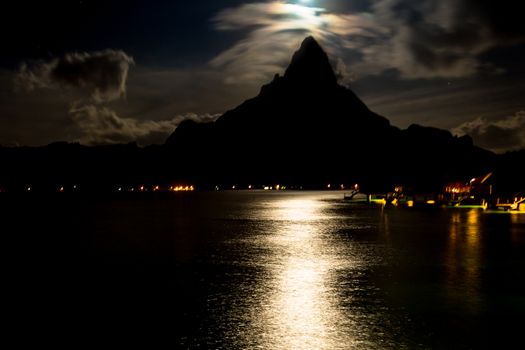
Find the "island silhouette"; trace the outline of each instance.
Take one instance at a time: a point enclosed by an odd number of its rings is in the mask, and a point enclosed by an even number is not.
[[[138,147],[136,143],[90,147],[72,143],[56,143],[42,147],[0,147],[0,160],[3,165],[0,175],[0,187],[21,191],[32,185],[35,190],[80,189],[91,191],[105,191],[144,185],[186,183],[204,189],[258,186],[265,184],[285,184],[294,188],[325,188],[330,184],[336,187],[358,183],[362,188],[372,191],[387,191],[400,184],[415,191],[439,191],[446,182],[466,180],[491,171],[495,173],[493,180],[501,190],[512,191],[524,189],[525,185],[519,170],[525,162],[525,151],[497,155],[474,145],[470,136],[455,137],[447,130],[417,125],[412,125],[403,130],[391,125],[388,119],[373,112],[348,88],[339,84],[327,54],[313,37],[306,37],[294,55],[283,76],[276,74],[272,81],[262,87],[258,95],[222,115],[215,122],[201,123],[190,120],[183,121],[169,137],[164,145]]]

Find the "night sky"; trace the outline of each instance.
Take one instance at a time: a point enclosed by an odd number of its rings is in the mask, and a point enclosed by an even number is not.
[[[448,129],[457,134],[470,133],[477,145],[499,152],[525,147],[525,27],[518,0],[381,0],[227,1],[205,0],[183,1],[85,1],[48,1],[20,1],[2,5],[2,54],[0,58],[0,146],[22,145],[37,146],[57,141],[79,142],[87,145],[136,141],[143,145],[162,143],[183,118],[209,121],[258,93],[260,86],[270,81],[275,73],[282,73],[305,36],[313,35],[328,53],[342,83],[354,90],[372,110],[388,118],[393,125],[404,128],[413,123]]]

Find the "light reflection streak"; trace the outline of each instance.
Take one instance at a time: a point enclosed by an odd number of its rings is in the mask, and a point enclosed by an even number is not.
[[[511,230],[511,237],[513,244],[517,245],[522,243],[525,238],[522,233],[523,233],[523,229],[525,226],[525,213],[523,212],[510,212]]]
[[[264,312],[254,321],[265,338],[261,345],[266,348],[277,349],[328,349],[349,348],[353,341],[348,334],[343,334],[342,324],[345,316],[338,307],[337,295],[333,293],[334,273],[343,262],[337,260],[329,244],[323,238],[319,222],[330,218],[323,213],[326,204],[314,199],[290,199],[277,202],[268,214],[277,220],[276,231],[268,238],[274,248],[269,281],[271,287],[265,302]]]
[[[476,309],[480,306],[481,298],[481,290],[480,273],[482,261],[481,250],[481,238],[480,221],[481,211],[473,209],[465,213],[461,212],[456,212],[451,215],[450,224],[448,249],[447,253],[448,291],[454,297],[467,302],[463,305]]]

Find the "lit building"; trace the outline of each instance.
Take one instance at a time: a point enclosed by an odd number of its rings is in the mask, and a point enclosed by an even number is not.
[[[481,197],[486,198],[492,194],[492,185],[488,184],[487,181],[492,175],[492,171],[486,175],[475,178],[473,178],[468,182],[464,183],[458,182],[449,183],[445,186],[444,191],[446,196],[448,200],[460,200],[464,198],[468,198]]]

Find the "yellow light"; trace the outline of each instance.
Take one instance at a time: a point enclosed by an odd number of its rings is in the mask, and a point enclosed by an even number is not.
[[[429,204],[434,204],[437,203],[433,200],[427,200],[426,203]]]
[[[407,206],[409,207],[413,207],[414,205],[414,201],[413,200],[409,200],[408,202],[407,200]]]
[[[181,185],[173,186],[173,185],[169,187],[169,190],[173,192],[183,192],[194,191],[195,189],[193,185]],[[219,189],[217,185],[214,189],[218,191]],[[160,191],[160,188],[161,187],[157,186],[155,188],[159,187],[159,189]]]

